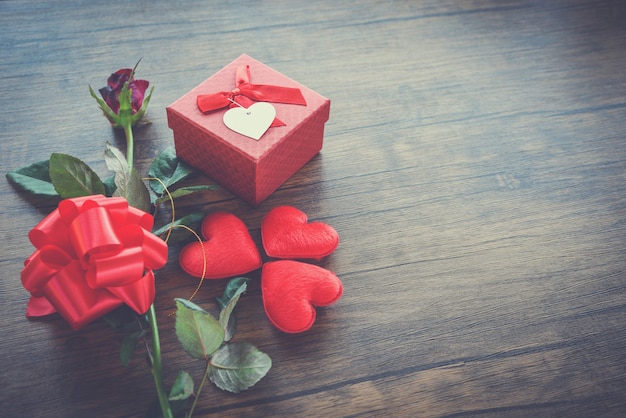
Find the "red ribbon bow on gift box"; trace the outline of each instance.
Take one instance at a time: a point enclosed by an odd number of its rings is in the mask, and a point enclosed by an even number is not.
[[[306,106],[306,102],[300,90],[296,88],[269,85],[253,84],[249,83],[251,78],[249,65],[243,65],[236,68],[235,81],[236,87],[231,91],[227,91],[197,96],[197,106],[201,112],[206,113],[226,107],[234,107],[238,105],[247,108],[256,101],[281,103],[302,105]],[[270,127],[285,126],[285,124],[276,117]]]
[[[165,242],[150,232],[153,225],[153,216],[130,206],[124,198],[96,195],[63,200],[57,208],[29,232],[29,239],[37,249],[25,262],[21,275],[22,284],[32,295],[27,308],[27,316],[42,316],[58,311],[76,330],[125,303],[139,314],[145,313],[153,302],[155,291],[153,270],[163,267],[167,261],[168,249]]]

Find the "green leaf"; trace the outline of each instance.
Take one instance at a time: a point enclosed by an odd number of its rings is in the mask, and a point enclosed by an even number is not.
[[[147,319],[145,315],[139,315],[133,310],[125,304],[101,317],[106,323],[114,329],[125,331],[134,331],[141,327],[142,322],[146,327],[148,324]]]
[[[196,230],[207,213],[203,212],[195,212],[174,221],[173,226],[185,225],[193,230]],[[174,228],[169,238],[168,243],[170,245],[188,238],[192,236],[190,232],[182,228]],[[153,231],[153,234],[160,236],[166,233],[168,229],[173,225],[171,224],[167,224]]]
[[[121,127],[129,127],[133,125],[132,102],[132,90],[129,86],[129,80],[124,83],[124,84],[118,95],[119,107],[117,114],[118,118],[118,125]]]
[[[215,352],[211,359],[211,367],[209,373],[210,380],[220,388],[232,392],[237,393],[252,386],[265,376],[270,369],[272,364],[270,357],[266,354],[260,351],[250,343],[240,342],[225,345]]]
[[[238,283],[240,286],[233,290],[234,285],[229,288],[228,285],[225,293],[221,298],[217,298],[220,305],[225,301],[228,301],[221,310],[219,316],[219,322],[225,331],[225,341],[230,341],[235,332],[236,326],[235,316],[231,316],[240,297],[247,289],[247,279],[242,284],[240,278],[236,278],[231,280],[232,283]]]
[[[70,155],[57,153],[53,153],[50,158],[49,163],[49,174],[55,189],[62,198],[70,198],[95,194],[104,194],[105,189],[103,183],[94,171],[84,162]]]
[[[190,375],[184,371],[180,371],[174,384],[168,396],[168,399],[173,416],[183,416],[182,412],[184,411],[194,392],[194,384]],[[146,416],[147,417],[160,417],[162,416],[159,404],[157,401],[157,406],[154,410],[154,413]]]
[[[107,143],[104,155],[106,164],[108,169],[114,172],[116,185],[122,184],[126,183],[126,179],[130,170],[129,171],[129,166],[125,156],[119,149],[113,146],[109,143]]]
[[[130,205],[146,212],[150,212],[150,198],[149,193],[139,174],[134,168],[130,169],[125,157],[119,149],[109,144],[108,143],[105,152],[105,161],[108,168],[114,172],[114,181],[116,189],[112,196],[120,196],[126,198]]]
[[[117,127],[119,126],[118,121],[118,116],[110,108],[103,99],[98,96],[97,95],[91,86],[89,86],[89,90],[90,94],[97,102],[104,115],[110,122],[113,126]]]
[[[115,176],[110,176],[103,180],[103,182],[105,189],[105,195],[108,196],[112,196],[116,189],[115,180]]]
[[[121,348],[120,353],[120,358],[122,363],[124,367],[128,367],[129,362],[132,355],[140,340],[145,336],[146,332],[145,330],[138,330],[128,335],[123,339]]]
[[[149,177],[160,179],[168,189],[173,185],[184,179],[193,173],[195,170],[185,163],[179,160],[176,154],[174,147],[169,147],[164,150],[152,163],[149,170]],[[155,180],[150,180],[150,186],[157,195],[163,194],[164,188],[162,184]]]
[[[197,185],[193,186],[183,187],[170,192],[172,199],[180,198],[199,191],[208,190],[215,190],[219,187],[215,185]],[[169,201],[169,197],[167,194],[155,200],[155,204],[159,205],[165,202]]]
[[[178,339],[181,343],[185,351],[191,356],[198,359],[207,360],[209,356],[219,348],[224,341],[224,331],[218,321],[207,312],[192,302],[184,299],[176,298],[176,307],[177,305],[175,328]]]
[[[194,385],[192,377],[188,373],[184,371],[180,371],[174,384],[168,396],[169,401],[184,400],[190,397],[193,393],[194,389]]]
[[[249,279],[245,277],[236,277],[229,280],[221,297],[217,297],[216,299],[222,309],[230,302],[233,297],[239,293],[242,286],[247,285]]]
[[[20,189],[31,193],[37,195],[53,197],[54,196],[59,196],[52,183],[49,172],[49,160],[44,160],[10,172],[6,176],[8,180],[20,188]]]
[[[129,180],[126,186],[126,194],[125,196],[131,206],[135,207],[144,211],[145,212],[150,213],[151,209],[150,196],[149,192],[138,171],[133,167],[131,170]]]

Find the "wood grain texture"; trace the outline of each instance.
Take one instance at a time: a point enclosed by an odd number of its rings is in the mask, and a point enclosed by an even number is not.
[[[136,166],[145,173],[158,152],[173,143],[164,108],[243,52],[332,99],[323,151],[256,209],[225,191],[209,192],[181,203],[177,212],[229,210],[242,218],[260,244],[260,221],[270,208],[290,204],[338,229],[341,239],[339,250],[319,264],[336,272],[344,284],[344,296],[336,305],[319,310],[317,324],[305,334],[287,336],[271,327],[263,312],[258,272],[238,309],[238,340],[252,342],[274,359],[268,377],[252,389],[234,396],[209,386],[202,394],[197,416],[450,416],[626,416],[626,42],[626,6],[620,0],[525,0],[321,1],[223,2],[192,0],[184,2],[111,0],[107,2],[0,1],[0,167],[5,172],[48,158],[51,152],[69,152],[106,175],[103,153],[107,141],[123,148],[123,137],[111,129],[88,94],[87,86],[101,87],[109,73],[143,58],[138,72],[156,87],[147,117],[154,123],[136,131]],[[28,295],[18,280],[23,261],[33,250],[25,234],[53,207],[34,203],[5,182],[0,182],[2,255],[0,259],[1,415],[9,417],[140,417],[154,398],[153,380],[139,351],[127,370],[118,362],[121,337],[101,321],[75,333],[58,317],[29,321],[23,317]],[[166,381],[171,384],[181,368],[199,380],[204,367],[181,351],[172,328],[173,298],[189,296],[196,284],[175,263],[179,247],[172,247],[169,265],[158,272],[156,305],[162,332]],[[206,283],[196,301],[207,306],[223,291],[224,282]],[[202,184],[208,180],[198,175],[192,182]]]

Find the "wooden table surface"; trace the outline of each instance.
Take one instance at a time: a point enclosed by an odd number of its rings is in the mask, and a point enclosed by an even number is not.
[[[194,416],[368,416],[494,416],[626,417],[626,4],[620,0],[326,1],[106,1],[0,1],[0,166],[5,173],[61,152],[79,157],[106,176],[103,151],[108,141],[123,148],[123,136],[111,129],[88,93],[88,86],[101,87],[110,73],[143,58],[137,73],[156,87],[147,115],[153,124],[136,131],[136,165],[144,174],[159,151],[174,144],[164,108],[244,52],[331,99],[323,151],[256,209],[225,190],[206,192],[181,204],[179,212],[227,210],[241,217],[260,244],[260,220],[273,206],[292,205],[339,230],[341,247],[319,264],[337,273],[344,285],[344,296],[333,306],[321,309],[314,327],[304,334],[286,335],[271,326],[263,311],[258,272],[250,274],[251,287],[239,304],[237,340],[252,342],[274,360],[269,374],[251,390],[232,395],[207,385]],[[155,396],[152,378],[140,351],[126,370],[118,360],[122,335],[100,320],[75,333],[59,316],[30,321],[23,316],[29,295],[21,286],[20,270],[33,250],[26,233],[54,208],[34,201],[4,181],[0,182],[1,212],[0,351],[0,415],[4,417],[141,417]],[[170,316],[174,297],[188,297],[197,283],[180,269],[176,257],[181,247],[171,246],[168,266],[158,272],[156,306],[161,328],[166,385],[171,385],[179,369],[185,369],[199,382],[204,365],[181,351]],[[195,302],[207,305],[223,291],[225,281],[205,283]],[[198,175],[193,181],[203,185],[208,179]]]

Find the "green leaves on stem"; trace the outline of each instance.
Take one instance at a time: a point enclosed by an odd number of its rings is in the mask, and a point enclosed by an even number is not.
[[[197,359],[206,360],[224,343],[225,331],[217,320],[207,312],[192,302],[184,299],[177,298],[176,301],[177,310],[176,315],[176,334],[184,349],[189,355]]]
[[[207,190],[213,190],[218,187],[214,185],[202,185],[181,187],[171,191],[171,187],[193,174],[196,171],[191,167],[177,158],[174,147],[166,148],[151,164],[148,174],[150,178],[149,183],[151,189],[154,193],[152,203],[158,205],[169,200],[170,197],[174,199],[188,195],[197,192]],[[168,196],[165,192],[167,188],[171,196]]]
[[[185,371],[180,371],[176,380],[166,396],[162,384],[158,383],[159,405],[152,405],[151,410],[154,414],[167,409],[176,416],[184,410],[188,408],[187,418],[192,416],[204,385],[209,380],[221,389],[236,393],[250,388],[263,378],[271,368],[272,363],[270,357],[248,342],[229,342],[235,332],[235,317],[233,313],[240,298],[246,291],[249,279],[245,277],[235,277],[228,282],[222,296],[215,299],[221,310],[217,318],[196,304],[186,299],[175,299],[176,307],[175,333],[184,350],[192,357],[205,362],[205,371],[199,384],[195,385],[192,377]],[[129,332],[122,342],[121,359],[126,367],[130,358],[138,344],[147,338],[149,333],[145,328],[146,322],[150,325],[153,343],[155,342],[156,318],[152,307],[146,316],[127,315],[128,310],[122,309],[106,316],[107,321],[114,327]],[[159,344],[154,345],[152,354],[146,345],[156,380],[160,382],[161,370]],[[191,407],[188,403],[193,400]]]
[[[150,195],[138,172],[134,167],[130,167],[121,151],[108,143],[105,152],[105,161],[108,168],[114,172],[114,183],[116,188],[112,196],[118,196],[126,198],[130,205],[149,213],[151,208],[150,199]]]
[[[209,371],[209,378],[215,385],[224,390],[237,393],[252,386],[265,376],[271,367],[271,360],[268,355],[260,351],[252,344],[245,342],[237,342],[224,345],[217,350],[212,356],[211,361],[211,367]]]
[[[153,162],[149,169],[151,194],[137,170],[129,165],[122,151],[108,143],[103,156],[108,169],[113,172],[113,176],[103,181],[94,170],[81,160],[70,155],[59,153],[53,153],[49,160],[41,161],[7,173],[7,179],[19,189],[36,197],[49,198],[69,198],[99,194],[110,196],[120,196],[126,198],[131,206],[150,212],[151,204],[159,205],[170,200],[163,186],[167,187],[173,199],[203,191],[216,189],[216,185],[201,185],[180,187],[173,191],[175,186],[195,172],[195,170],[177,158],[174,148],[170,147],[164,150]]]
[[[50,161],[48,160],[44,160],[30,165],[7,173],[7,179],[17,187],[22,190],[36,196],[47,197],[54,197],[58,199],[59,195],[52,182],[49,171]]]
[[[271,360],[268,355],[260,351],[252,344],[241,342],[229,343],[230,339],[234,333],[234,318],[232,314],[241,295],[245,292],[247,285],[247,278],[235,278],[230,281],[223,296],[217,300],[222,308],[218,319],[214,318],[211,314],[192,302],[184,299],[176,299],[177,310],[176,315],[176,334],[182,346],[190,356],[207,362],[207,371],[206,376],[221,389],[235,393],[247,389],[255,384],[264,377],[271,367]]]
[[[166,189],[190,176],[194,171],[191,167],[177,158],[174,147],[167,148],[154,160],[149,169],[148,175],[151,178],[149,182],[151,189],[158,195],[162,195]],[[154,179],[159,178],[161,182]]]
[[[82,161],[69,155],[57,153],[53,153],[50,158],[49,167],[49,174],[53,185],[58,194],[63,198],[71,198],[96,194],[103,194],[105,190],[104,185],[96,173],[86,164]]]
[[[7,179],[19,189],[36,197],[59,199],[96,195],[124,197],[130,205],[147,212],[167,201],[202,191],[216,189],[214,185],[174,187],[193,173],[193,169],[178,159],[173,147],[164,150],[151,165],[148,179],[143,179],[133,165],[134,141],[132,129],[144,116],[154,88],[144,95],[149,83],[144,80],[134,80],[134,70],[122,69],[108,77],[107,86],[100,89],[101,99],[90,86],[89,91],[112,126],[123,129],[126,137],[126,156],[114,146],[107,144],[104,156],[105,165],[114,174],[103,181],[89,165],[74,156],[54,152],[50,158],[7,173]],[[189,300],[176,299],[177,310],[175,327],[178,338],[187,353],[206,362],[205,372],[195,394],[194,381],[187,372],[181,371],[168,395],[165,391],[162,376],[161,346],[154,305],[143,315],[137,316],[133,311],[128,318],[129,308],[122,307],[104,317],[114,328],[122,328],[129,332],[122,342],[120,357],[124,366],[128,366],[131,356],[140,342],[144,341],[156,388],[160,415],[167,418],[184,409],[189,399],[196,396],[187,417],[191,417],[203,386],[208,378],[224,391],[239,392],[256,384],[271,369],[271,358],[249,343],[230,342],[236,330],[234,308],[247,287],[247,278],[236,278],[229,282],[223,296],[217,299],[221,309],[217,319]],[[200,222],[205,214],[189,214],[160,229],[166,231],[174,226]],[[153,342],[150,349],[148,334]],[[148,180],[149,190],[144,180]],[[133,325],[129,327],[129,318]]]

